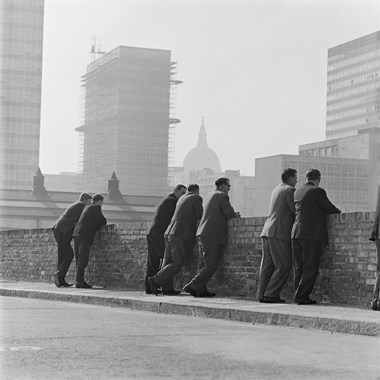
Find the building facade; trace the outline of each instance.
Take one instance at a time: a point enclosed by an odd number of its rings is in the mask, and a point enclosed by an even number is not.
[[[40,124],[43,39],[44,11],[44,0],[1,0],[0,5],[0,189],[31,189],[33,176],[39,165]]]
[[[365,36],[339,45],[328,50],[327,80],[326,135],[326,139],[332,139],[354,135],[360,130],[380,126],[380,31]]]
[[[354,136],[350,136],[342,138],[327,140],[303,145],[299,146],[299,152],[300,156],[329,157],[347,158],[352,159],[354,158],[366,160],[368,166],[367,171],[369,174],[367,192],[367,204],[366,208],[358,211],[374,211],[376,208],[376,199],[377,189],[380,184],[380,128],[370,128],[361,130]],[[355,171],[354,166],[350,165],[346,167],[350,175]]]
[[[105,191],[102,187],[114,170],[120,179],[123,194],[164,195],[168,191],[168,169],[170,128],[180,120],[171,118],[170,110],[171,104],[171,88],[179,83],[174,79],[175,71],[175,63],[171,61],[171,51],[165,50],[120,46],[88,64],[87,72],[82,79],[85,90],[85,108],[84,123],[77,130],[83,133],[83,165],[84,187],[90,191]]]
[[[369,204],[368,191],[370,180],[369,166],[367,159],[356,159],[301,155],[277,155],[256,159],[255,161],[256,177],[254,211],[255,216],[267,216],[268,214],[271,194],[273,190],[281,181],[281,173],[286,168],[293,168],[297,170],[298,178],[297,188],[301,186],[304,182],[305,174],[308,169],[313,168],[321,170],[322,178],[320,186],[325,189],[330,200],[340,209],[344,212],[372,211]]]

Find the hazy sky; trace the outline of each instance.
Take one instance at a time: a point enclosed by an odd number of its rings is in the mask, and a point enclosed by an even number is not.
[[[62,171],[77,171],[79,158],[79,133],[74,130],[80,122],[80,77],[85,73],[87,64],[91,61],[90,50],[92,38],[96,36],[100,41],[102,50],[107,52],[120,45],[165,49],[172,50],[172,60],[178,61],[178,78],[184,82],[178,86],[176,115],[182,122],[176,127],[175,164],[180,167],[187,152],[196,146],[201,120],[204,115],[209,147],[217,153],[223,170],[240,169],[242,175],[254,175],[254,159],[282,153],[298,154],[298,145],[323,140],[325,136],[326,73],[328,48],[371,33],[380,29],[380,0],[154,0],[45,0],[44,52],[43,71],[40,164],[43,173],[58,173]]]

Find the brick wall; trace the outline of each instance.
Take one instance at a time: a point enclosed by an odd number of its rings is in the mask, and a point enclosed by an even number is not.
[[[374,243],[368,240],[373,213],[351,213],[331,216],[329,220],[329,228],[330,244],[322,258],[320,274],[314,290],[314,297],[320,301],[361,305],[367,305],[371,295],[376,273],[376,251]],[[121,288],[143,290],[147,251],[146,236],[149,225],[146,221],[119,225],[109,225],[97,234],[91,252],[91,256],[86,275],[88,282],[110,288]],[[210,283],[209,288],[225,295],[246,297],[254,299],[256,295],[261,254],[261,243],[260,234],[266,218],[256,217],[231,221],[229,228],[229,243],[217,272]],[[39,282],[52,282],[56,264],[56,245],[52,231],[46,229],[5,231],[0,232],[0,279]],[[176,277],[176,285],[179,289],[196,273],[197,259],[197,248],[187,261],[185,269]],[[283,295],[291,300],[293,291],[292,278],[290,278]],[[67,277],[68,282],[74,282],[75,275],[73,262]]]

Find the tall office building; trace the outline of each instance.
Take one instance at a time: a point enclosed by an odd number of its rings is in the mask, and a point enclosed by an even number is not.
[[[327,104],[326,127],[326,138],[331,139],[355,135],[360,130],[380,126],[380,31],[368,35],[345,43],[329,49],[328,54],[327,79]]]
[[[82,78],[85,91],[85,108],[84,123],[77,130],[83,133],[83,171],[85,187],[88,191],[104,191],[103,185],[114,171],[120,180],[121,191],[125,194],[138,194],[142,195],[165,194],[168,189],[168,169],[170,128],[174,124],[180,120],[170,118],[171,98],[171,87],[180,82],[175,80],[175,63],[171,61],[171,52],[167,50],[120,46],[88,64],[87,72]]]
[[[37,170],[39,165],[40,121],[41,101],[43,34],[44,0],[1,0],[0,5],[0,188],[7,189],[32,189],[33,177]]]

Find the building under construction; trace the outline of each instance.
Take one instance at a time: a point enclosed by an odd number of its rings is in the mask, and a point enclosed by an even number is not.
[[[180,82],[175,79],[175,63],[171,61],[171,52],[167,50],[120,46],[108,53],[103,54],[88,65],[87,72],[82,78],[85,96],[84,106],[85,108],[83,124],[76,130],[83,133],[83,172],[86,191],[99,192],[104,191],[104,183],[114,171],[122,184],[120,191],[124,194],[154,195],[164,195],[168,190],[170,154],[173,150],[171,138],[174,134],[170,131],[179,120],[172,117],[174,87]]]

